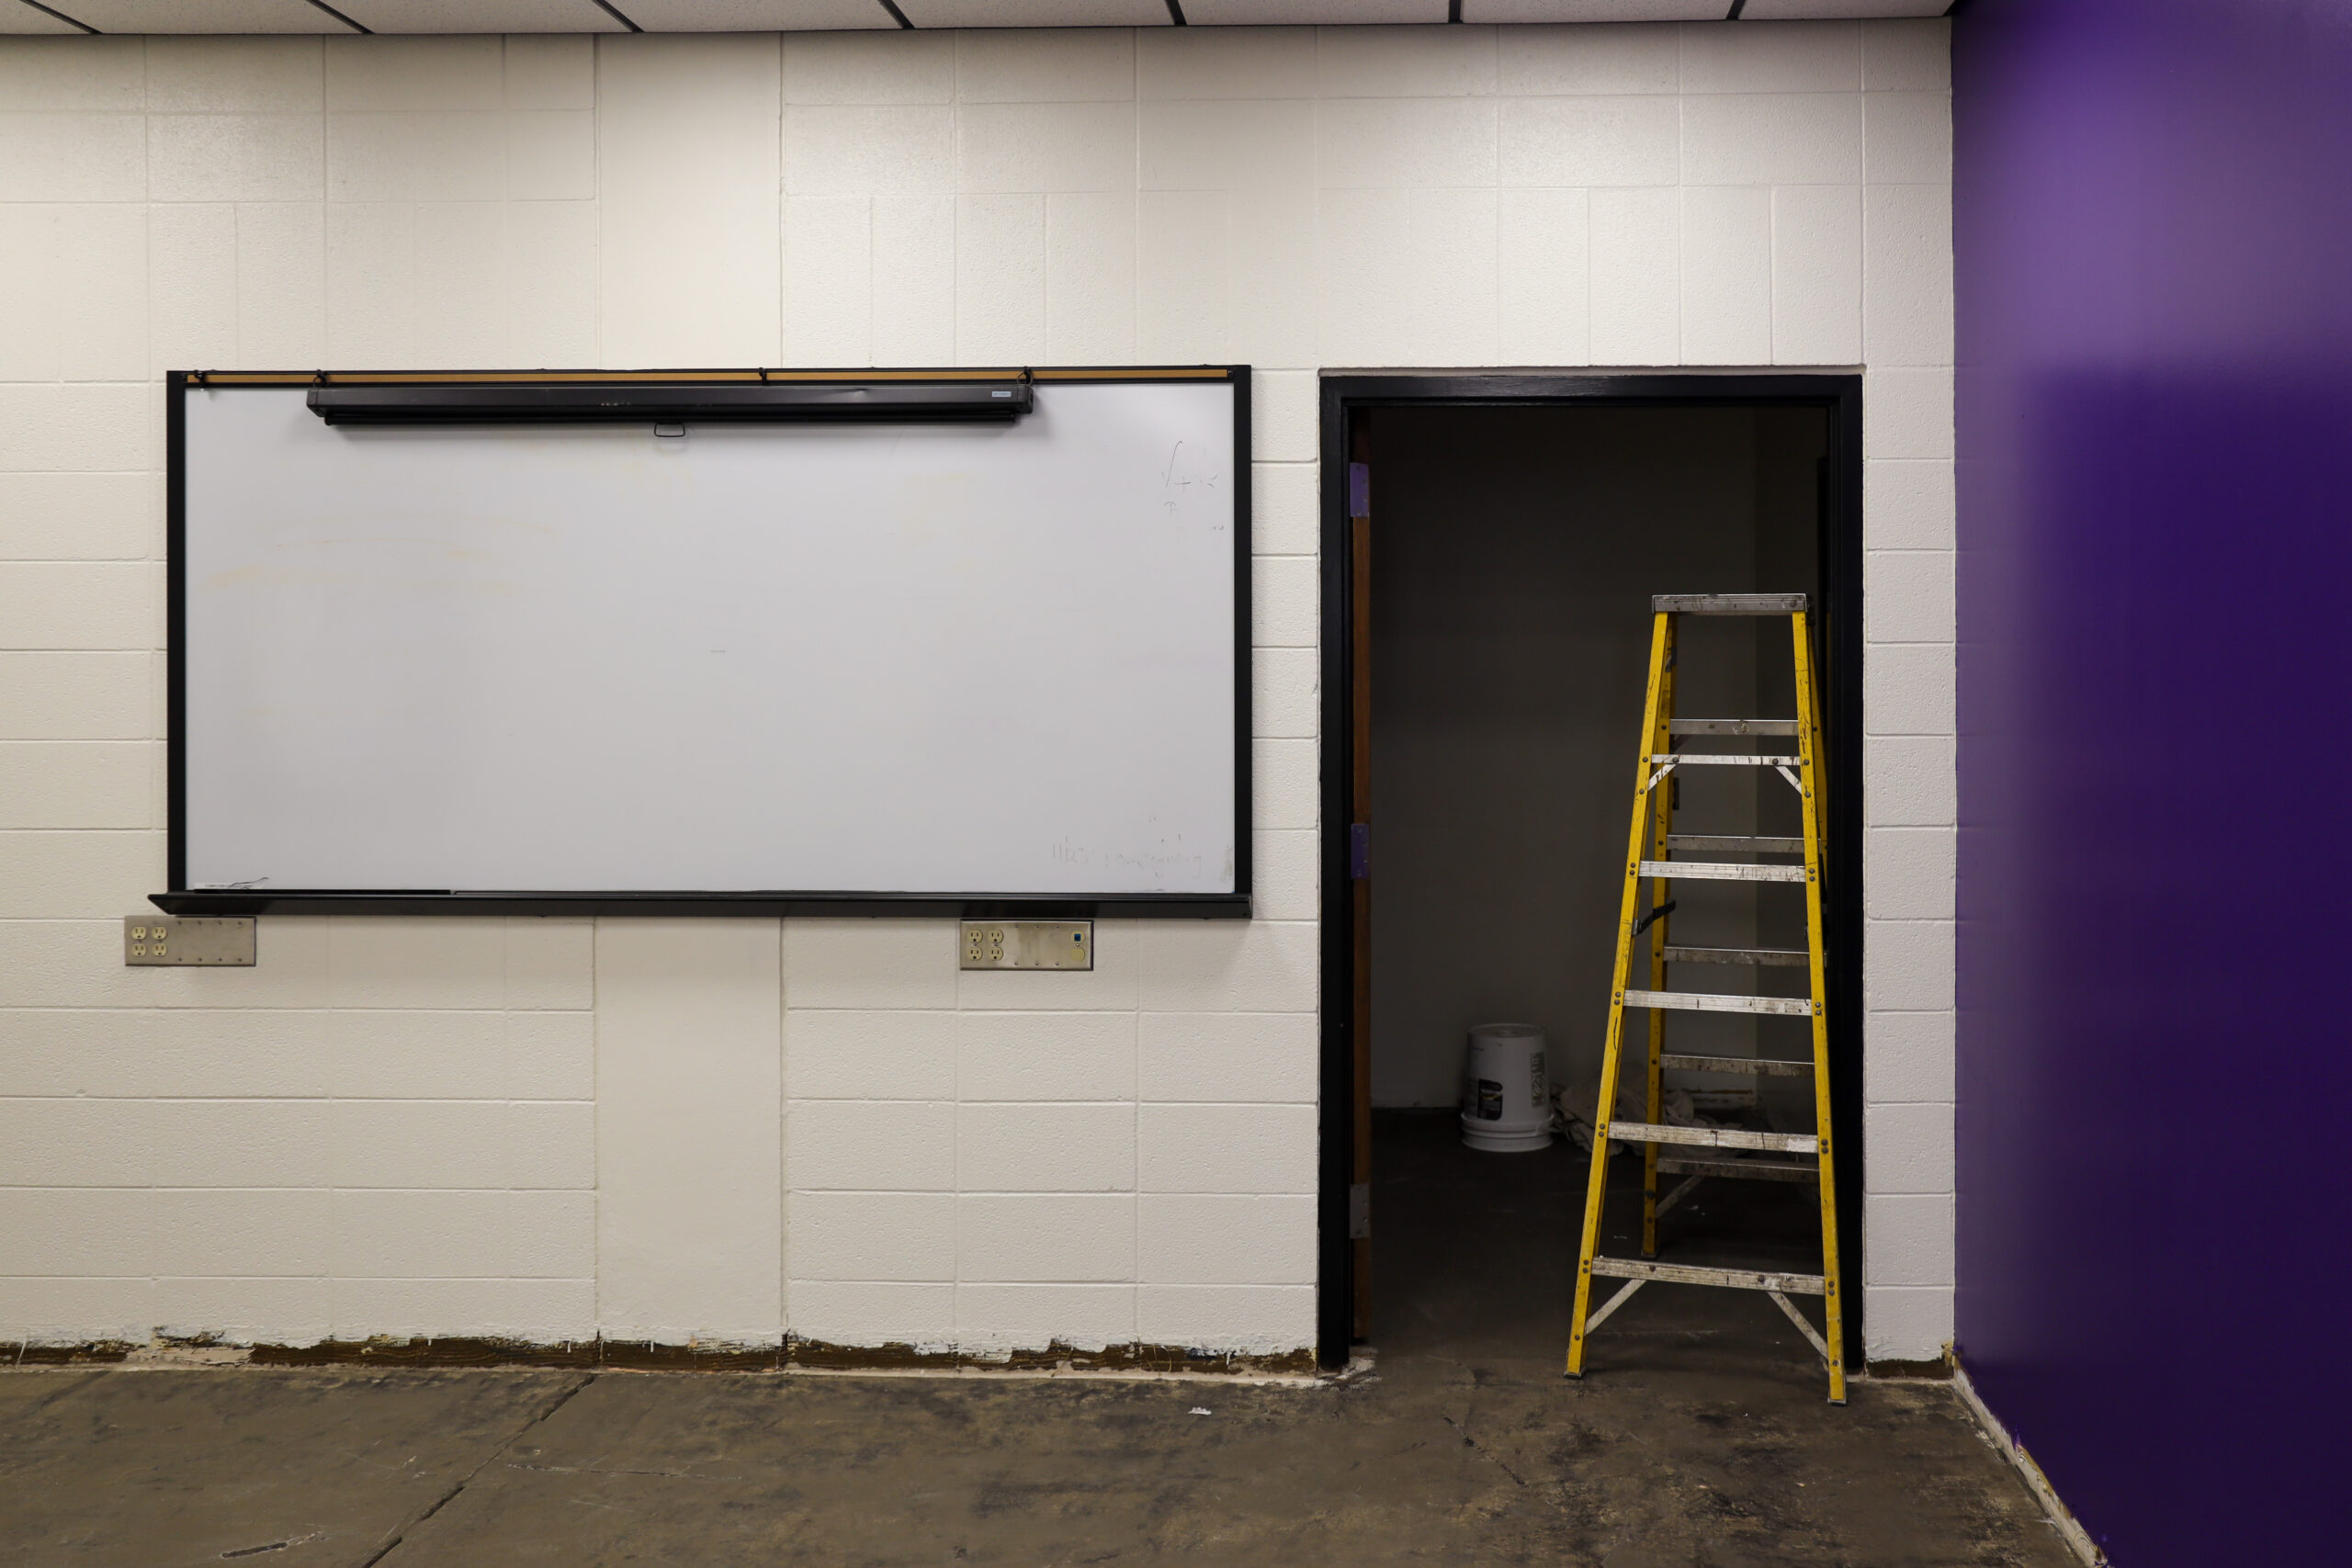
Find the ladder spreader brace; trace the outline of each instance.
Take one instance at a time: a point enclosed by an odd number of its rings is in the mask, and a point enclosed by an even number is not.
[[[1631,828],[1566,1371],[1581,1378],[1587,1337],[1646,1282],[1672,1282],[1761,1291],[1792,1321],[1826,1363],[1832,1404],[1847,1400],[1832,1152],[1821,886],[1820,723],[1804,594],[1657,595],[1642,745],[1637,758]],[[1795,1181],[1817,1187],[1824,1262],[1819,1275],[1677,1265],[1656,1261],[1657,1218],[1707,1177]],[[1677,622],[1681,615],[1787,616],[1791,629],[1798,716],[1793,719],[1678,719],[1673,716]],[[1806,904],[1806,950],[1699,948],[1668,941],[1669,889],[1675,879],[1801,884]],[[1668,1068],[1813,1077],[1817,1132],[1808,1135],[1664,1125],[1662,1073]],[[1801,797],[1802,837],[1672,833],[1672,792],[1656,787],[1677,767],[1690,765],[1771,767]],[[1809,1017],[1813,1048],[1811,1062],[1692,1055],[1664,1051],[1665,1014],[1671,1010]],[[1614,1258],[1597,1255],[1611,1138],[1644,1147],[1643,1258]],[[1805,967],[1811,987],[1804,998],[1668,991],[1667,966],[1681,963]],[[1647,1010],[1646,1116],[1641,1123],[1616,1120],[1625,1013],[1630,1007]],[[1795,754],[1689,754],[1674,750],[1677,739],[1696,736],[1794,738]],[[1673,860],[1683,851],[1803,856],[1803,865]],[[1780,1160],[1662,1155],[1660,1149],[1773,1151]],[[1826,1333],[1817,1330],[1790,1300],[1792,1293],[1824,1297]],[[1649,987],[1630,984],[1634,942],[1649,938]],[[1595,1312],[1589,1306],[1594,1277],[1622,1278],[1625,1284]],[[1663,1200],[1658,1193],[1659,1173],[1684,1177]],[[1643,881],[1653,882],[1651,910],[1641,912]]]

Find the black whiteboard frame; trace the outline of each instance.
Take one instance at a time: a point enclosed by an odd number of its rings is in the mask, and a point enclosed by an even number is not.
[[[165,374],[167,468],[166,614],[168,817],[166,891],[150,895],[150,903],[173,915],[248,917],[265,915],[475,915],[889,916],[978,919],[1247,919],[1250,916],[1254,850],[1253,792],[1250,368],[1248,365],[784,370],[763,368],[628,371],[175,371]],[[462,386],[498,383],[520,387],[775,382],[842,385],[1016,379],[1028,377],[1042,384],[1104,384],[1214,379],[1233,387],[1235,469],[1242,481],[1234,487],[1234,760],[1235,890],[1228,894],[1107,894],[901,893],[848,890],[673,891],[232,890],[187,887],[186,631],[186,398],[190,389],[280,389],[317,385]]]

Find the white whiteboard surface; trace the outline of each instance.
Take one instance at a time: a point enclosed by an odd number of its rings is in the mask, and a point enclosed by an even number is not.
[[[1234,894],[1244,819],[1237,820],[1241,485],[1230,383],[1203,380],[1039,386],[1035,413],[1011,425],[711,425],[661,438],[647,426],[331,427],[307,409],[302,387],[186,389],[180,552],[184,886],[188,889],[888,893],[1000,896]]]

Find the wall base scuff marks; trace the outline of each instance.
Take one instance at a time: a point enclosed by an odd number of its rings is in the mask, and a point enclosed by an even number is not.
[[[208,1340],[97,1341],[72,1345],[0,1344],[0,1368],[107,1365],[186,1368],[214,1366],[377,1366],[405,1369],[519,1368],[659,1371],[781,1372],[872,1371],[987,1374],[1312,1378],[1317,1369],[1312,1348],[1257,1355],[1141,1343],[1080,1349],[1057,1342],[1042,1349],[994,1351],[922,1348],[898,1343],[869,1347],[792,1338],[774,1347],[719,1342],[674,1344],[595,1338],[556,1342],[481,1337],[378,1338],[236,1347]]]
[[[1952,1368],[1947,1360],[1874,1359],[1867,1362],[1867,1376],[1883,1380],[1945,1382],[1952,1379]]]
[[[77,1365],[120,1364],[138,1348],[125,1341],[93,1341],[69,1345],[40,1345],[22,1343],[0,1347],[0,1367],[50,1367]]]
[[[2037,1463],[1981,1400],[1956,1353],[1947,1349],[1951,1379],[1957,1393],[1987,1438],[2016,1467],[2027,1486],[2044,1509],[2054,1529],[2087,1568],[2107,1568],[2109,1562],[2059,1496]]]
[[[984,1372],[994,1371],[1235,1376],[1309,1375],[1316,1371],[1316,1354],[1310,1347],[1272,1354],[1251,1354],[1142,1343],[1108,1346],[1089,1351],[1057,1343],[1042,1350],[979,1351],[921,1349],[899,1344],[872,1347],[844,1346],[796,1338],[785,1347],[786,1370],[922,1370]]]

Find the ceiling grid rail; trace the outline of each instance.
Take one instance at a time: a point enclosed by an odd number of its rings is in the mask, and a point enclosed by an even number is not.
[[[13,0],[56,26],[0,24],[0,32],[175,33],[252,30],[293,33],[334,31],[296,18],[313,14],[357,35],[423,29],[399,0]],[[1429,23],[1508,26],[1541,22],[1668,22],[1693,20],[1691,0],[1621,0],[1601,8],[1584,1],[1423,0],[1410,10]],[[715,25],[717,17],[743,17],[741,7],[715,8],[696,24],[693,0],[663,0],[651,26],[633,15],[630,0],[571,0],[581,15],[577,25],[542,6],[526,6],[512,15],[513,27],[494,16],[478,30],[497,32],[698,31]],[[1842,20],[1896,17],[1932,17],[1950,14],[1951,0],[1713,0],[1722,21]],[[1245,14],[1248,21],[1265,25],[1378,26],[1398,20],[1395,0],[1266,0]],[[963,6],[930,0],[866,0],[882,14],[876,27],[906,30],[950,30],[971,17]],[[1096,0],[1095,4],[1056,7],[1035,25],[1053,27],[1131,27],[1140,24],[1137,0]],[[766,8],[759,17],[786,31],[855,27],[839,1],[809,10],[787,5]],[[1219,0],[1204,0],[1212,18],[1208,24],[1187,13],[1183,0],[1160,0],[1170,27],[1232,25],[1231,6]],[[172,26],[147,25],[167,17]]]

